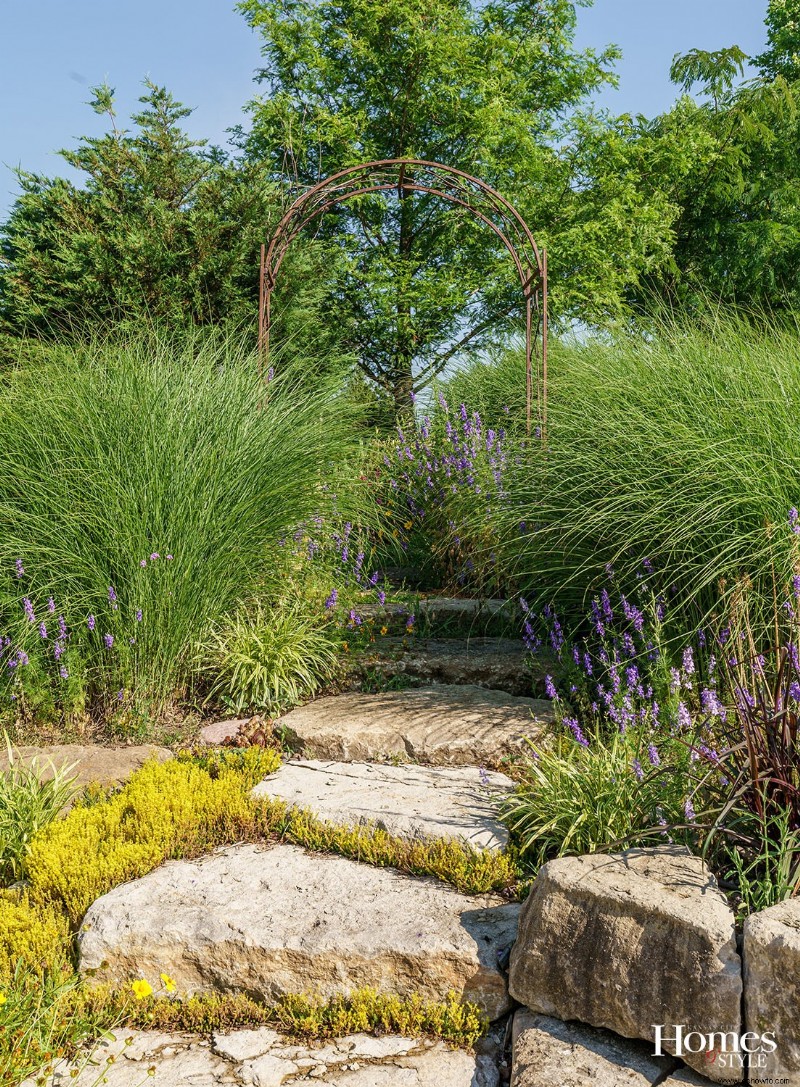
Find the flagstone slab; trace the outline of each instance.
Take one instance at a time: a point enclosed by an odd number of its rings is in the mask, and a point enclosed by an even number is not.
[[[56,769],[73,768],[70,775],[75,777],[75,783],[78,788],[95,782],[105,786],[121,784],[153,757],[161,763],[174,757],[169,749],[152,745],[110,746],[69,744],[42,747],[24,746],[13,750],[13,760],[28,766],[36,761],[44,779],[52,778]],[[10,765],[7,751],[1,751],[0,756],[0,772],[6,771]]]
[[[230,846],[198,860],[174,861],[101,897],[87,911],[78,938],[81,971],[96,971],[95,980],[123,984],[142,977],[157,989],[162,971],[173,978],[180,994],[214,991],[243,991],[265,1000],[306,992],[326,999],[366,987],[403,997],[416,993],[430,1000],[443,1000],[451,991],[479,1005],[492,1020],[510,1007],[506,981],[498,960],[515,939],[519,907],[494,895],[466,896],[440,881],[409,876],[390,869],[370,867],[335,855],[311,854],[291,845],[247,845]]]
[[[255,787],[252,795],[282,800],[291,805],[307,809],[326,821],[348,825],[371,823],[398,837],[409,838],[457,838],[476,848],[500,850],[507,844],[508,832],[497,816],[497,800],[513,791],[514,783],[505,775],[473,767],[453,768],[302,760],[287,763]]]
[[[358,1034],[316,1044],[294,1042],[269,1029],[245,1030],[214,1034],[213,1043],[196,1035],[154,1033],[121,1029],[73,1062],[61,1061],[46,1081],[46,1087],[97,1087],[98,1082],[110,1087],[217,1087],[292,1087],[299,1084],[319,1083],[334,1087],[499,1087],[497,1068],[487,1058],[447,1047],[444,1043],[428,1039]],[[27,1079],[20,1087],[35,1087],[37,1080]]]
[[[553,721],[553,707],[550,701],[519,697],[473,685],[440,685],[413,689],[372,693],[350,693],[322,698],[287,713],[277,722],[276,729],[283,729],[290,744],[310,757],[335,761],[401,761],[447,766],[497,767],[505,757],[518,753],[525,745],[525,737],[538,738],[546,726]]]

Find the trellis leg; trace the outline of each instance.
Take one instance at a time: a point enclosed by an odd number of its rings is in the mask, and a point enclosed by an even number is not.
[[[532,400],[532,298],[530,287],[526,291],[526,431],[529,439],[531,432]]]

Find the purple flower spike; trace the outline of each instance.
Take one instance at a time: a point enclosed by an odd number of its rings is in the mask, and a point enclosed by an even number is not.
[[[141,622],[142,620],[142,609],[137,609],[135,616],[137,622]]]
[[[108,586],[108,598],[114,610],[118,609],[117,608],[117,595],[113,586]]]
[[[655,744],[651,743],[648,747],[648,757],[651,764],[656,767],[660,765],[661,760]]]
[[[67,668],[63,664],[59,669],[59,674],[62,679],[67,679],[69,675]]]
[[[157,561],[160,557],[159,553],[152,553],[150,556],[150,561],[153,562]]]
[[[563,724],[570,728],[576,741],[582,746],[589,747],[589,743],[582,731],[576,718],[572,717],[565,717],[563,720]]]
[[[789,510],[788,519],[789,527],[792,533],[796,534],[800,534],[800,518],[797,508],[793,507]]]
[[[90,632],[94,631],[96,624],[96,620],[94,614],[89,614],[87,621],[87,627]]]
[[[173,555],[171,554],[167,554],[165,557],[167,561],[172,561],[173,559]]]
[[[16,575],[18,579],[23,577],[25,573],[24,567],[21,558],[18,558],[15,563]]]
[[[40,636],[43,640],[47,640],[48,636],[47,629],[45,623],[41,622],[39,626],[39,632]]]
[[[335,607],[338,597],[338,590],[333,589],[327,599],[325,603],[325,608],[329,611]]]
[[[29,598],[25,597],[23,600],[23,605],[26,617],[30,623],[35,623],[35,615],[32,603]]]
[[[147,561],[146,559],[141,559],[139,565],[143,568],[147,566]]]
[[[50,614],[54,614],[56,609],[55,601],[51,596],[48,600],[47,610]]]
[[[103,639],[106,647],[110,649],[114,643],[114,638],[112,634],[106,633]]]

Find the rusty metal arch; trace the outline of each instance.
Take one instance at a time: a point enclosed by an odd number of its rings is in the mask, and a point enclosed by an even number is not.
[[[547,253],[538,247],[526,222],[510,202],[489,185],[464,171],[435,162],[408,158],[368,162],[339,171],[305,191],[291,205],[278,224],[268,246],[262,245],[259,299],[259,356],[264,373],[268,373],[270,344],[271,298],[283,260],[290,245],[307,225],[341,202],[373,193],[396,190],[401,197],[404,192],[416,191],[430,194],[466,209],[493,231],[506,248],[519,275],[526,320],[526,419],[528,434],[531,428],[533,388],[533,362],[534,340],[541,339],[541,350],[537,357],[537,414],[543,435],[547,419],[547,364],[548,308]]]

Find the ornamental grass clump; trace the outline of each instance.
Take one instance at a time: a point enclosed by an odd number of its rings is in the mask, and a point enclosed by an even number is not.
[[[27,874],[27,852],[32,839],[54,821],[76,794],[72,771],[75,767],[61,766],[46,767],[40,759],[35,758],[28,763],[22,762],[7,740],[8,769],[0,772],[0,887],[24,879]]]
[[[53,688],[56,711],[63,706],[71,682],[88,712],[111,713],[121,700],[153,711],[191,688],[196,651],[211,627],[235,612],[240,601],[257,594],[269,577],[279,541],[333,501],[325,482],[337,478],[336,510],[358,521],[357,485],[347,486],[347,466],[358,451],[352,412],[335,374],[311,380],[289,364],[279,368],[266,393],[255,359],[236,339],[161,339],[152,336],[136,342],[107,341],[60,350],[36,364],[4,373],[0,385],[0,632],[13,647],[0,666],[0,710],[14,716],[21,694],[32,700],[43,684]]]
[[[239,607],[232,617],[212,630],[203,648],[201,669],[207,678],[208,688],[207,701],[217,701],[236,714],[248,709],[275,714],[292,707],[317,692],[324,682],[336,675],[339,659],[338,649],[341,639],[323,618],[312,614],[298,602],[291,604],[281,602],[270,608],[257,601]]]
[[[562,611],[578,607],[609,561],[625,582],[633,580],[637,566],[646,555],[666,575],[683,607],[671,611],[674,633],[688,637],[744,573],[753,581],[753,621],[765,628],[772,613],[773,572],[781,582],[792,574],[790,549],[782,529],[787,509],[798,504],[797,481],[800,470],[800,339],[797,328],[758,314],[749,319],[718,313],[694,324],[669,319],[639,332],[619,332],[553,347],[546,442],[532,445],[523,470],[508,477],[509,504],[497,510],[503,544],[497,561],[529,591],[537,606],[554,600]]]

